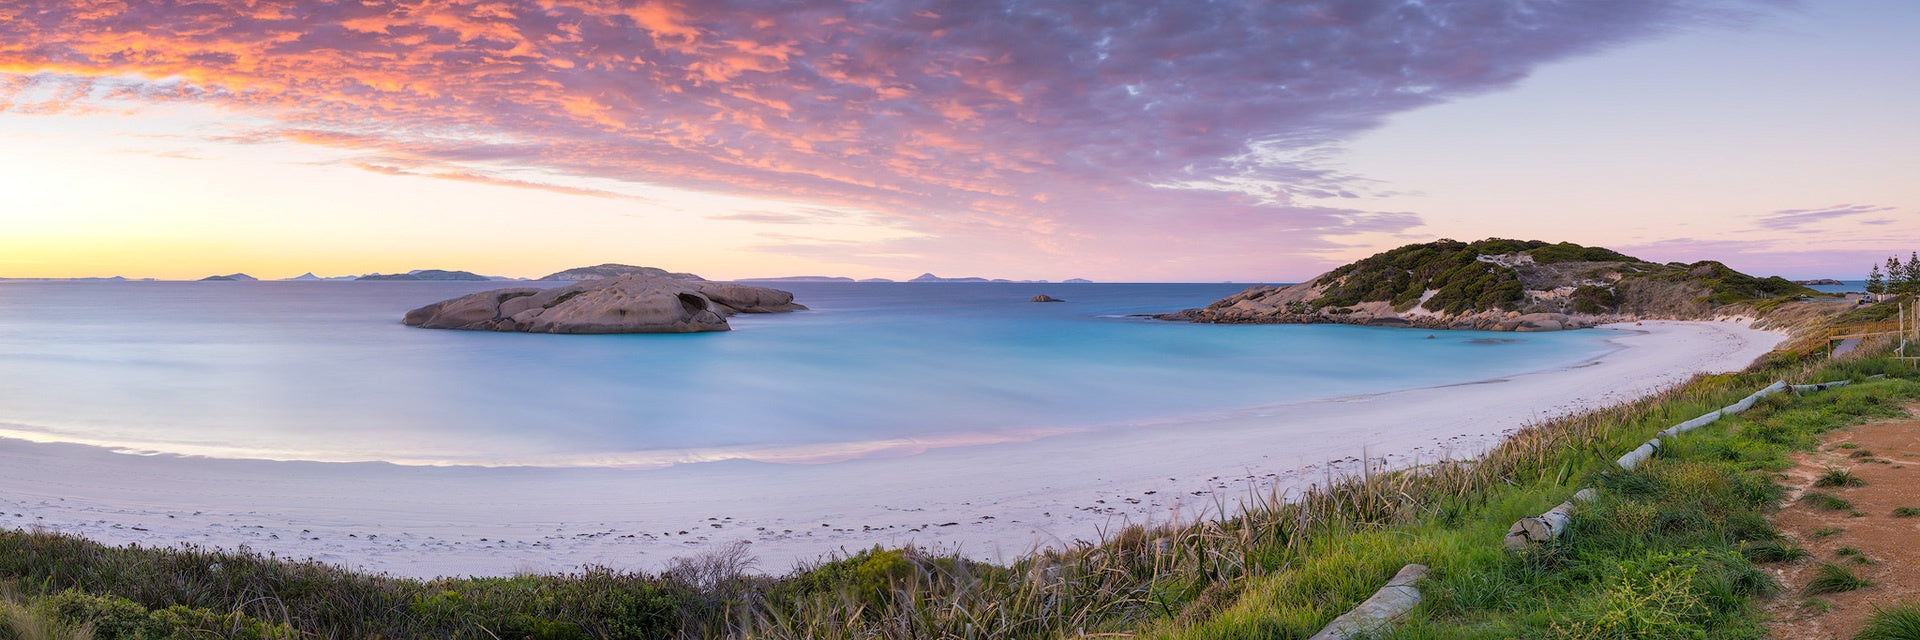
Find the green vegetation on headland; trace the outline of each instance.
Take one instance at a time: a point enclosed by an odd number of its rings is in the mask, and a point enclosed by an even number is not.
[[[1649,319],[1703,319],[1721,315],[1760,315],[1805,296],[1824,295],[1780,277],[1755,278],[1714,261],[1658,264],[1602,248],[1494,238],[1469,243],[1447,239],[1403,246],[1345,265],[1303,283],[1287,287],[1256,286],[1205,307],[1162,316],[1167,319],[1228,323],[1336,323],[1464,329],[1553,330],[1617,321]]]
[[[1407,562],[1429,565],[1423,601],[1389,636],[1399,638],[1762,638],[1751,598],[1777,588],[1759,564],[1814,561],[1783,538],[1763,517],[1784,495],[1773,474],[1824,430],[1898,413],[1920,397],[1920,373],[1876,344],[1836,362],[1821,358],[1819,348],[1774,354],[1743,373],[1699,377],[1652,398],[1525,428],[1480,458],[1343,478],[1303,495],[1257,497],[1243,515],[1226,505],[1208,522],[1115,531],[1104,543],[1042,553],[1005,567],[904,549],[876,549],[773,577],[754,575],[740,547],[685,560],[656,575],[598,569],[575,575],[423,580],[392,578],[240,551],[109,547],[53,533],[6,531],[0,538],[0,639],[88,637],[68,632],[89,627],[93,638],[1057,638],[1115,634],[1149,638],[1304,638],[1367,597]],[[1775,394],[1745,413],[1687,433],[1629,472],[1613,460],[1665,427],[1733,402],[1779,378],[1795,383],[1849,379],[1854,384],[1806,395]],[[1509,524],[1559,503],[1580,487],[1598,487],[1600,499],[1581,506],[1561,540],[1514,556],[1501,543]]]

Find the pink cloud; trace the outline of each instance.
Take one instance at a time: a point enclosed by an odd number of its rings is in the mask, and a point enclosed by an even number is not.
[[[1026,265],[1053,255],[1177,262],[1202,254],[1246,265],[1322,250],[1355,233],[1396,233],[1420,225],[1416,215],[1301,204],[1357,190],[1349,176],[1253,153],[1260,145],[1307,146],[1339,142],[1407,109],[1509,86],[1539,64],[1643,37],[1696,17],[1698,3],[1646,0],[1601,3],[1336,1],[1203,3],[1180,0],[1048,4],[960,1],[800,1],[378,0],[338,3],[286,0],[180,0],[143,3],[26,1],[0,6],[0,110],[65,110],[106,98],[211,102],[278,120],[284,138],[366,152],[369,158],[407,158],[409,174],[500,182],[455,164],[480,163],[784,199],[878,212],[922,237],[863,253],[975,259],[987,255]]]

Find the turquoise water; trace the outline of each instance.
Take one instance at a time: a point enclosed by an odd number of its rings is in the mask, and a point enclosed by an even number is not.
[[[785,284],[812,312],[735,317],[733,332],[689,335],[562,336],[421,330],[398,324],[404,311],[431,301],[508,284],[451,282],[0,282],[0,436],[107,446],[128,451],[252,458],[445,464],[642,467],[726,459],[814,462],[1140,425],[1177,429],[1182,421],[1305,400],[1474,381],[1575,364],[1611,350],[1599,332],[1510,334],[1321,326],[1224,326],[1161,322],[1132,316],[1200,306],[1244,287],[1224,284]],[[1068,302],[1028,303],[1039,292]]]

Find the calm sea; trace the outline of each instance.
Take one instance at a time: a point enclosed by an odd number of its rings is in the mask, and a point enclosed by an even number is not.
[[[1245,287],[1231,284],[783,284],[813,311],[734,317],[732,332],[688,335],[561,336],[425,330],[399,324],[404,311],[436,300],[513,283],[415,282],[0,282],[0,417],[0,436],[104,446],[126,451],[251,458],[444,464],[575,466],[651,466],[727,459],[814,462],[1138,425],[1179,428],[1180,422],[1310,399],[1468,382],[1575,364],[1609,351],[1604,333],[1501,334],[1326,326],[1223,326],[1160,322],[1131,316],[1200,306]],[[1040,292],[1068,302],[1028,303]]]

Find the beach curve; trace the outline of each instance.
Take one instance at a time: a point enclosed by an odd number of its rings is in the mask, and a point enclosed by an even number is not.
[[[1044,546],[1091,540],[1122,525],[1195,518],[1232,510],[1253,492],[1298,490],[1376,457],[1395,467],[1476,455],[1520,427],[1567,414],[1633,400],[1702,373],[1740,370],[1784,340],[1784,334],[1753,329],[1741,322],[1650,322],[1607,326],[1619,350],[1576,365],[1489,381],[1280,405],[1186,421],[1091,433],[1068,433],[1031,441],[932,449],[910,455],[808,465],[729,461],[654,469],[410,467],[381,463],[317,463],[126,455],[94,447],[0,439],[0,526],[60,531],[108,543],[239,548],[412,577],[571,571],[587,565],[646,570],[723,545],[746,542],[769,574],[832,553],[911,544],[1002,562]]]

